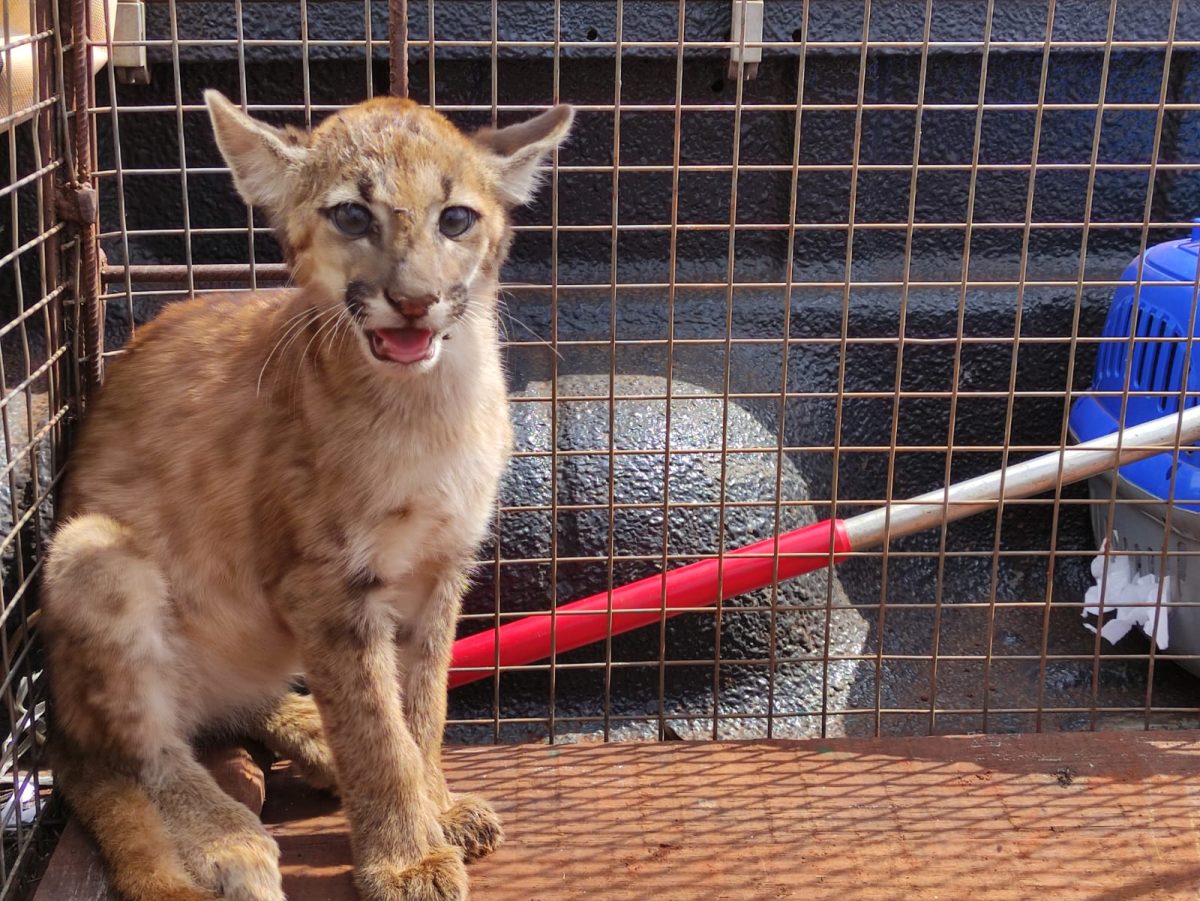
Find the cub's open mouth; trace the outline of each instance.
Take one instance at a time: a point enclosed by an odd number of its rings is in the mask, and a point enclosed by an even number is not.
[[[406,364],[415,364],[430,358],[433,352],[433,332],[427,329],[407,328],[387,328],[368,331],[368,337],[372,353],[378,360]]]

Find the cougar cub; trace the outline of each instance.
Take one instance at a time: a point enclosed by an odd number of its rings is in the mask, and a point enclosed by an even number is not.
[[[213,729],[249,733],[294,763],[312,783],[340,791],[351,826],[356,882],[366,900],[466,898],[465,861],[489,852],[501,839],[500,823],[486,801],[449,792],[440,765],[448,664],[465,572],[486,529],[511,440],[496,326],[497,279],[510,242],[509,210],[531,199],[543,160],[565,137],[574,113],[563,105],[519,125],[465,136],[439,114],[402,99],[375,99],[331,116],[310,133],[277,129],[251,119],[218,93],[205,95],[219,146],[244,199],[268,212],[293,269],[295,288],[206,297],[173,306],[138,334],[90,407],[76,447],[59,529],[47,563],[43,610],[55,712],[57,782],[104,852],[115,888],[130,901],[282,900],[277,846],[251,811],[227,797],[194,758],[192,739]],[[289,678],[303,671],[312,697],[288,693]]]

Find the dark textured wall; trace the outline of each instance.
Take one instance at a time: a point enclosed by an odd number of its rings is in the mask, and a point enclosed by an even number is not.
[[[730,222],[730,173],[690,171],[680,175],[678,276],[681,281],[723,281],[729,239],[725,232],[689,230],[687,225]],[[620,163],[627,166],[671,163],[673,125],[671,113],[636,111],[639,104],[672,102],[673,60],[634,58],[624,61],[621,115]],[[732,158],[735,86],[723,80],[723,60],[703,58],[684,63],[684,103],[728,106],[727,110],[685,113],[681,126],[681,163],[729,165]],[[122,166],[133,169],[178,165],[181,148],[189,166],[219,165],[202,111],[185,113],[182,142],[172,113],[124,113],[120,120]],[[130,228],[179,227],[184,218],[178,177],[133,174],[126,179],[126,221]],[[849,165],[857,122],[852,110],[809,110],[802,117],[800,164]],[[1023,164],[1031,158],[1036,111],[989,109],[982,118],[981,164]],[[860,164],[907,164],[911,161],[915,118],[912,111],[870,111],[861,118]],[[747,111],[741,118],[740,161],[743,165],[790,162],[795,111]],[[1101,163],[1147,163],[1153,146],[1155,110],[1124,110],[1105,113],[1098,158]],[[1095,113],[1090,110],[1050,110],[1043,115],[1039,162],[1085,164],[1089,162]],[[787,222],[791,173],[746,170],[739,175],[737,222],[744,225]],[[858,174],[856,223],[903,222],[907,216],[911,175],[905,171],[865,171]],[[923,114],[922,163],[970,163],[975,111],[955,108]],[[610,225],[613,176],[602,171],[561,175],[560,224]],[[631,172],[621,174],[616,215],[622,225],[669,221],[671,172]],[[1097,173],[1092,221],[1141,221],[1148,185],[1147,171],[1103,169]],[[803,171],[798,184],[799,223],[845,223],[851,184],[849,171]],[[966,171],[927,171],[917,181],[917,222],[964,222],[970,177]],[[975,222],[1020,222],[1025,215],[1026,171],[980,171],[976,183]],[[1077,169],[1038,172],[1033,218],[1042,222],[1082,220],[1088,172]],[[1109,80],[1108,102],[1154,102],[1164,66],[1161,52],[1114,53]],[[990,61],[987,101],[994,104],[1036,102],[1040,53],[999,54]],[[797,280],[834,282],[844,276],[845,230],[803,230],[796,239]],[[559,280],[566,282],[607,282],[611,236],[595,232],[559,236]],[[1091,102],[1097,95],[1101,54],[1064,50],[1051,60],[1048,102]],[[738,280],[782,280],[787,238],[780,232],[742,230],[737,237],[734,274]],[[867,102],[915,102],[920,61],[915,54],[881,54],[868,60]],[[970,105],[976,98],[980,58],[947,53],[931,60],[925,101]],[[849,55],[815,56],[807,65],[805,99],[814,104],[854,103],[857,60]],[[618,276],[626,281],[665,280],[666,232],[626,232],[618,240]],[[896,279],[902,265],[903,229],[862,231],[855,237],[855,279]],[[612,103],[613,60],[574,58],[562,61],[560,96],[582,105]],[[489,104],[491,95],[489,62],[445,59],[437,63],[441,104]],[[914,279],[955,277],[961,267],[962,229],[919,231],[914,248]],[[583,112],[563,164],[606,166],[613,161],[614,116],[609,112]],[[364,64],[315,60],[310,63],[313,104],[340,104],[365,96]],[[1151,218],[1156,221],[1188,220],[1196,211],[1200,172],[1169,170],[1157,172]],[[229,209],[237,203],[222,174],[191,174],[187,185],[192,227],[231,225]],[[1036,229],[1031,239],[1031,276],[1074,274],[1080,242],[1078,229]],[[550,60],[504,60],[499,67],[503,104],[549,103]],[[981,229],[971,242],[976,276],[1012,277],[1020,248],[1020,229]],[[282,62],[250,64],[247,73],[252,103],[296,104],[301,94],[298,64]],[[1165,113],[1159,160],[1167,163],[1194,160],[1200,143],[1200,112],[1190,110]],[[796,61],[785,56],[764,62],[759,79],[746,85],[745,102],[788,104],[796,98]],[[182,101],[196,105],[205,86],[238,94],[237,63],[220,61],[181,65]],[[515,249],[510,271],[513,280],[545,282],[549,277],[549,235],[527,235]],[[1168,99],[1176,103],[1200,96],[1200,72],[1195,53],[1175,52],[1170,69]],[[119,88],[122,105],[174,103],[171,64],[159,63],[151,86]],[[1117,267],[1138,246],[1135,232],[1104,229],[1090,237],[1092,253]],[[241,237],[196,237],[191,247],[196,261],[238,261],[247,254]],[[130,244],[133,262],[182,258],[182,238],[139,237]],[[549,219],[549,197],[546,193],[521,219],[538,224]],[[114,166],[109,122],[99,118],[102,156]],[[413,68],[413,95],[426,96],[423,66]],[[258,248],[263,259],[278,258],[265,237]],[[386,66],[375,64],[375,84],[386,84]],[[115,202],[105,206],[110,226],[115,224]],[[466,123],[481,121],[475,114],[455,117]],[[297,113],[276,118],[303,122]]]
[[[786,232],[739,229],[730,263],[728,230],[688,227],[730,222],[731,177],[728,172],[684,172],[680,178],[677,280],[682,283],[785,280]],[[623,166],[671,163],[673,114],[636,110],[636,106],[672,102],[676,63],[670,53],[641,48],[623,56],[619,160]],[[667,231],[617,231],[615,273],[610,230],[559,234],[558,278],[561,283],[666,282],[669,241]],[[977,174],[974,222],[1019,224],[1017,228],[976,228],[970,246],[973,279],[1015,280],[1020,274],[1028,171],[985,170]],[[685,164],[730,164],[732,154],[735,86],[724,79],[725,50],[689,50],[683,64],[683,102],[727,107],[682,116],[680,159]],[[220,166],[203,111],[185,112],[181,136],[173,112],[124,112],[120,118],[121,163],[126,170],[178,165],[180,152],[191,167]],[[970,348],[958,386],[964,390],[1006,390],[1017,291],[980,288],[965,296],[966,334],[996,336],[996,345]],[[126,175],[125,224],[132,229],[180,228],[184,218],[178,175]],[[254,104],[296,104],[303,95],[298,47],[250,48],[246,79]],[[452,105],[491,102],[489,48],[455,48],[437,53],[437,102]],[[844,166],[852,160],[857,118],[852,110],[805,110],[801,124],[800,163]],[[1036,111],[991,108],[982,116],[980,163],[1025,164],[1032,158]],[[622,172],[617,183],[616,216],[621,226],[669,222],[672,198],[670,172]],[[584,48],[563,53],[559,96],[582,105],[612,103],[613,48]],[[1155,137],[1155,110],[1105,112],[1097,157],[1104,164],[1147,164]],[[743,114],[739,143],[741,164],[790,162],[797,112],[789,108]],[[1145,167],[1097,171],[1091,214],[1093,222],[1140,222],[1150,182]],[[342,48],[314,48],[309,65],[313,104],[341,104],[365,96],[366,66]],[[914,112],[869,111],[861,120],[860,163],[907,165],[913,157]],[[1088,163],[1096,112],[1088,109],[1046,111],[1036,155],[1041,163]],[[501,104],[549,103],[553,61],[544,49],[505,51],[497,68]],[[613,175],[576,171],[559,177],[560,224],[611,226]],[[1158,49],[1114,52],[1105,96],[1109,103],[1154,102],[1163,79],[1164,55]],[[830,227],[797,232],[792,277],[798,282],[836,283],[845,278],[846,230]],[[1046,100],[1090,104],[1099,95],[1102,52],[1096,48],[1052,51]],[[975,123],[974,109],[925,111],[920,160],[929,164],[970,162]],[[970,105],[977,96],[981,58],[977,51],[944,51],[930,56],[925,95],[927,103]],[[799,223],[846,223],[852,174],[828,169],[801,172],[796,203]],[[737,179],[737,221],[743,224],[787,222],[791,173],[746,170]],[[197,105],[206,86],[238,94],[237,62],[229,48],[186,47],[179,53],[180,100]],[[911,177],[904,171],[860,171],[854,219],[859,225],[906,220]],[[1033,189],[1034,222],[1080,221],[1088,192],[1086,169],[1039,171]],[[187,199],[191,227],[245,226],[245,216],[224,172],[189,174]],[[995,52],[989,61],[986,100],[994,105],[1036,102],[1041,52]],[[916,183],[916,221],[960,223],[967,217],[969,172],[923,171]],[[915,101],[921,61],[916,52],[880,51],[868,57],[864,95],[867,102]],[[1071,279],[1079,272],[1080,229],[1035,227],[1029,237],[1027,278]],[[858,55],[827,50],[807,61],[804,98],[810,104],[853,103],[857,89]],[[918,230],[909,269],[913,280],[955,281],[962,271],[963,229]],[[855,232],[853,279],[894,282],[904,274],[903,228]],[[837,339],[842,317],[840,289],[800,287],[791,296],[793,336]],[[1068,336],[1074,303],[1072,288],[1031,288],[1023,295],[1022,330],[1025,336]],[[851,294],[848,333],[852,339],[896,335],[900,291],[862,287]],[[1200,215],[1200,171],[1163,169],[1155,177],[1150,219],[1171,222]],[[915,339],[953,336],[960,292],[950,288],[911,291],[907,334]],[[769,48],[758,79],[745,84],[746,103],[793,104],[797,93],[796,48]],[[559,337],[608,338],[610,312],[608,291],[563,292]],[[719,338],[724,332],[724,292],[683,289],[676,304],[675,335]],[[734,336],[779,336],[783,326],[781,291],[735,290]],[[611,112],[584,112],[562,164],[608,166],[615,156]],[[846,355],[846,388],[889,390],[894,380],[896,345],[857,344]],[[1138,229],[1097,228],[1088,236],[1088,278],[1115,277],[1138,249]],[[617,291],[622,337],[662,337],[667,329],[662,291]],[[838,347],[827,343],[791,355],[789,385],[795,390],[836,391]],[[954,348],[946,345],[907,348],[903,387],[948,389]],[[1172,110],[1164,114],[1159,162],[1200,159],[1200,110]],[[731,362],[735,390],[779,390],[779,349],[738,347]],[[1020,353],[1017,388],[1064,388],[1066,343]],[[625,40],[671,39],[676,32],[675,3],[625,3]],[[437,36],[481,39],[490,35],[487,2],[446,2],[437,4]],[[514,282],[548,283],[551,275],[550,236],[544,232],[522,234],[506,274]],[[563,39],[611,38],[615,30],[613,3],[563,3]],[[354,38],[364,33],[361,4],[311,3],[309,38]],[[861,3],[829,2],[810,6],[811,39],[852,39],[861,32]],[[543,39],[552,34],[549,3],[503,3],[498,31],[504,38]],[[1037,40],[1045,29],[1044,3],[998,4],[993,38]],[[875,4],[871,38],[919,38],[922,3]],[[225,4],[181,4],[179,34],[191,38],[227,37],[233,27]],[[978,39],[982,33],[982,3],[935,4],[934,37]],[[245,5],[247,37],[297,36],[296,7],[272,3]],[[1176,50],[1166,75],[1170,103],[1200,100],[1200,53]],[[1117,37],[1162,38],[1169,3],[1143,3],[1120,12]],[[1057,4],[1056,38],[1093,39],[1104,35],[1095,3]],[[151,86],[118,88],[122,107],[175,103],[172,62],[157,62]],[[239,262],[248,256],[245,235],[192,235],[191,254],[195,262]],[[963,406],[959,440],[990,443],[1005,407],[1003,400]],[[185,258],[183,235],[142,235],[129,241],[132,262],[179,262]],[[1055,439],[1060,410],[1020,400],[1016,440]],[[891,402],[860,402],[843,441],[885,438]],[[688,37],[721,40],[727,27],[727,3],[689,3]],[[514,313],[538,335],[547,335],[549,314],[544,296],[519,291],[510,302]],[[769,4],[767,37],[799,38],[801,3]],[[795,443],[832,443],[831,420],[805,406],[792,420],[806,423]],[[1087,289],[1083,297],[1082,332],[1095,332],[1106,308],[1107,291]],[[904,410],[906,422],[945,423],[946,403],[912,401]],[[550,221],[549,191],[518,217],[531,225]],[[427,68],[418,52],[412,67],[414,97],[428,97]],[[1196,8],[1185,3],[1176,36],[1200,31]],[[115,164],[110,122],[100,116],[101,157]],[[151,37],[169,36],[164,7],[151,5]],[[256,242],[257,260],[279,259],[273,241],[263,234]],[[117,227],[115,191],[107,190],[105,226]],[[425,4],[413,4],[414,38],[424,35]],[[691,374],[698,383],[718,384],[722,376],[713,370]],[[375,9],[374,34],[387,34],[384,9]],[[1087,348],[1076,366],[1076,385],[1087,379]],[[563,364],[608,367],[595,354]],[[386,84],[386,64],[373,66],[375,86]],[[110,240],[109,259],[121,259],[121,242]],[[1153,230],[1151,242],[1179,233]],[[275,118],[303,121],[299,112]]]
[[[853,49],[823,49],[806,58],[799,154],[800,164],[841,167],[801,171],[796,200],[798,222],[830,226],[796,232],[791,296],[768,288],[701,289],[688,282],[783,282],[788,254],[786,232],[739,228],[731,257],[728,228],[694,228],[731,221],[729,172],[684,172],[679,182],[678,289],[670,317],[663,289],[563,290],[559,295],[558,338],[608,340],[614,314],[620,337],[723,338],[728,317],[735,338],[780,337],[787,311],[793,344],[785,368],[779,343],[675,348],[674,375],[709,390],[744,392],[808,392],[810,397],[738,401],[772,435],[782,426],[793,463],[816,502],[831,497],[835,442],[872,449],[837,458],[838,513],[887,492],[890,441],[917,448],[958,445],[949,474],[955,481],[999,466],[1001,455],[968,446],[1058,443],[1065,411],[1061,397],[1033,395],[1067,388],[1074,287],[921,287],[908,292],[905,344],[898,333],[902,293],[897,287],[855,287],[845,304],[839,287],[804,286],[845,280],[846,231],[856,130],[861,164],[911,164],[916,122],[914,111],[812,109],[813,105],[855,103],[860,59]],[[622,55],[620,146],[612,112],[586,109],[613,102],[615,3],[563,2],[561,38],[597,45],[562,49],[558,95],[584,107],[563,165],[629,166],[671,163],[674,114],[637,107],[673,103],[677,61],[671,48],[627,48]],[[947,558],[939,579],[936,532],[896,543],[899,549],[926,553],[891,561],[886,589],[891,602],[925,606],[892,614],[881,631],[873,624],[868,649],[930,654],[933,600],[987,600],[994,580],[999,600],[1036,600],[1046,595],[1047,560],[1033,552],[1049,547],[1052,520],[1047,507],[1011,507],[1000,521],[999,547],[1014,554],[993,565],[997,518],[986,514],[949,529],[948,549],[983,554]],[[185,45],[176,58],[156,47],[151,85],[118,87],[121,166],[126,170],[220,165],[199,100],[206,86],[239,96],[236,48]],[[978,158],[986,164],[1089,163],[1095,109],[1047,110],[1035,149],[1036,111],[1002,107],[1036,103],[1043,53],[1034,46],[990,54]],[[1021,169],[979,171],[972,220],[1018,226],[976,229],[970,242],[971,279],[1005,281],[1029,279],[1073,279],[1080,273],[1081,230],[1034,226],[1024,254],[1022,228],[1031,176]],[[1093,222],[1139,222],[1144,218],[1157,111],[1138,109],[1103,112],[1098,162],[1091,211]],[[927,110],[922,118],[921,163],[970,163],[982,58],[977,48],[946,47],[929,54],[924,101],[961,108]],[[603,230],[558,236],[558,281],[578,285],[668,281],[668,232],[620,230]],[[715,107],[682,117],[680,159],[685,164],[730,164],[734,139],[736,85],[726,80],[726,49],[689,47],[682,64],[682,101]],[[757,79],[744,84],[743,101],[781,107],[744,112],[737,137],[741,165],[789,163],[796,129],[798,47],[786,44],[768,49]],[[1200,52],[1143,48],[1114,51],[1107,80],[1107,103],[1156,103],[1165,74],[1168,103],[1200,103]],[[386,62],[379,52],[370,68],[357,48],[309,47],[308,66],[312,104],[343,105],[387,84]],[[304,97],[300,46],[247,47],[246,82],[252,104],[295,105]],[[486,105],[493,99],[489,47],[438,49],[434,89],[439,106]],[[125,174],[125,224],[132,229],[179,229],[185,217],[178,175]],[[499,103],[542,106],[552,100],[554,61],[552,48],[507,48],[497,64]],[[1046,98],[1050,103],[1094,104],[1101,89],[1102,48],[1055,48],[1050,54]],[[610,172],[573,172],[559,176],[560,224],[612,226],[614,178]],[[618,226],[667,222],[673,202],[670,172],[622,172],[616,184]],[[916,102],[921,54],[883,47],[867,55],[863,98],[869,103]],[[744,168],[737,178],[738,224],[785,223],[790,206],[791,173]],[[858,225],[906,221],[912,173],[904,170],[859,172],[854,217]],[[1048,168],[1033,183],[1033,222],[1075,222],[1084,218],[1089,172]],[[186,196],[191,227],[244,227],[246,218],[224,172],[191,172]],[[962,274],[965,231],[951,227],[917,231],[908,270],[912,279],[955,283]],[[924,170],[916,181],[916,222],[956,223],[968,217],[969,172]],[[857,281],[899,282],[905,270],[905,229],[858,229],[851,276]],[[1149,219],[1164,223],[1200,215],[1200,171],[1166,169],[1155,174]],[[1139,247],[1139,228],[1097,228],[1088,236],[1087,278],[1115,278]],[[1200,110],[1168,110],[1162,118],[1159,163],[1200,161]],[[355,40],[366,33],[362,4],[309,2],[309,40]],[[809,40],[857,40],[862,34],[862,3],[829,0],[810,3]],[[891,490],[902,497],[943,484],[947,453],[914,449],[898,456]],[[674,2],[626,2],[623,39],[674,41],[678,26]],[[552,39],[553,3],[503,2],[496,30],[501,39]],[[1041,41],[1045,31],[1045,2],[997,3],[993,39]],[[438,38],[488,39],[490,3],[438,2]],[[521,234],[506,274],[512,282],[547,283],[552,275],[549,234]],[[230,4],[186,3],[178,6],[178,33],[185,38],[233,38]],[[872,39],[920,40],[923,2],[873,3]],[[936,2],[934,40],[980,40],[986,3]],[[1056,3],[1055,39],[1103,41],[1105,3]],[[247,38],[299,38],[297,6],[246,3],[244,23]],[[1170,2],[1120,4],[1117,39],[1165,39]],[[517,291],[510,299],[512,337],[550,336],[550,309],[546,292]],[[902,347],[901,385],[906,392],[961,392],[954,435],[948,433],[950,397],[905,398],[895,424],[891,397],[843,399],[840,435],[836,430],[841,365],[845,391],[893,391]],[[724,2],[689,2],[686,32],[692,40],[725,40],[729,5]],[[191,236],[193,262],[241,262],[248,252],[245,234]],[[886,664],[887,703],[919,706],[924,663]],[[881,599],[879,560],[862,560],[841,568],[846,591],[867,609]],[[151,234],[129,240],[131,262],[184,261],[184,236]],[[803,38],[801,3],[773,0],[767,6],[767,38],[789,42]],[[549,378],[551,356],[541,347],[510,354],[514,391]],[[652,347],[621,347],[614,368],[623,373],[663,377],[667,351]],[[1064,509],[1057,546],[1084,554],[1094,547],[1083,508]],[[571,348],[557,365],[559,374],[607,373],[608,348]],[[1092,645],[1073,610],[1054,617],[1057,650],[1088,653]],[[1058,561],[1055,596],[1077,601],[1087,578],[1082,556]],[[1080,334],[1097,334],[1109,301],[1107,288],[1087,288],[1081,295]],[[941,647],[974,647],[986,623],[946,616]],[[996,624],[1011,653],[1039,653],[1040,630]],[[562,599],[606,585],[606,566],[572,572]],[[1175,37],[1200,39],[1200,4],[1183,3]],[[429,98],[428,59],[414,47],[411,94]],[[102,161],[115,167],[117,144],[110,119],[97,120]],[[512,690],[543,716],[544,688],[534,679]],[[1085,343],[1078,351],[1072,383],[1087,385],[1093,353]],[[548,191],[518,220],[542,225],[551,219]],[[171,35],[166,6],[150,6],[151,38]],[[1064,691],[1083,691],[1091,676],[1081,668],[1058,675]],[[486,581],[469,602],[475,611],[492,610],[495,589]],[[112,180],[103,194],[105,227],[119,226]],[[138,112],[128,107],[172,105],[189,104],[180,133],[174,111]],[[654,697],[655,674],[625,687],[630,697]],[[128,332],[119,303],[108,321],[112,344]],[[274,243],[264,234],[254,242],[258,261],[279,259]],[[376,2],[371,16],[374,37],[386,38],[386,7]],[[426,34],[425,4],[413,4],[413,37]],[[510,537],[538,547],[544,523]],[[595,537],[579,534],[560,553],[593,546]],[[960,307],[965,335],[977,340],[955,351]],[[1021,339],[1059,338],[1012,348],[1019,314]],[[491,688],[469,696],[486,716]],[[303,112],[267,113],[277,121],[303,122]],[[465,124],[481,123],[487,114],[451,114]],[[1151,242],[1179,236],[1178,230],[1154,229]],[[122,260],[122,242],[108,241],[109,259]],[[1007,432],[1010,379],[1018,391]],[[151,316],[157,305],[143,300],[134,314]]]

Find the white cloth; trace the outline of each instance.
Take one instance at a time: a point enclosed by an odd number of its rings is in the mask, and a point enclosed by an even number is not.
[[[1148,636],[1152,636],[1160,650],[1165,650],[1169,642],[1168,607],[1172,599],[1172,578],[1165,576],[1160,586],[1159,579],[1152,573],[1137,575],[1133,568],[1132,557],[1124,554],[1108,554],[1106,541],[1091,565],[1091,574],[1096,583],[1085,592],[1082,614],[1083,618],[1100,616],[1102,593],[1104,614],[1115,612],[1115,616],[1103,623],[1099,632],[1104,639],[1114,644],[1123,638],[1136,625]],[[1097,625],[1085,621],[1084,626],[1094,633]]]

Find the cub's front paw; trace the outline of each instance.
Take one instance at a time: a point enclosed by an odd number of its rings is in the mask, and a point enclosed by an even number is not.
[[[218,840],[207,843],[191,855],[192,868],[203,883],[214,890],[218,896],[227,901],[284,901],[279,864],[279,850],[277,844],[261,827],[256,831],[236,831]]]
[[[438,816],[446,841],[460,849],[467,863],[489,855],[502,843],[504,836],[499,818],[488,802],[475,795],[464,795],[457,798],[450,807]]]
[[[364,901],[465,901],[468,897],[468,876],[458,848],[442,846],[433,849],[417,863],[402,868],[383,865],[369,865],[357,868],[354,878]]]

